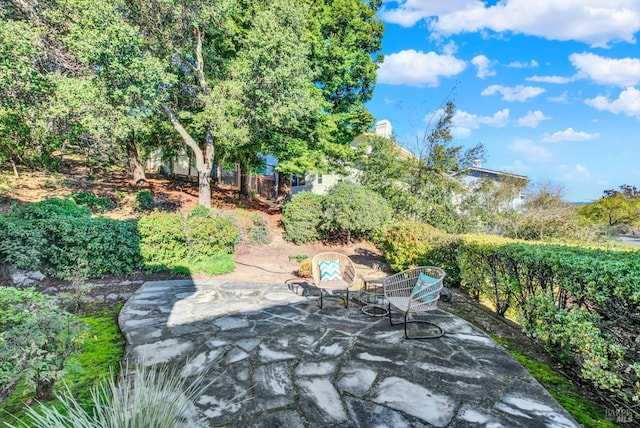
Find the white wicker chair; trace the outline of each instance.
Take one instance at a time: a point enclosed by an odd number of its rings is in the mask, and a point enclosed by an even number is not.
[[[348,308],[349,296],[349,288],[355,285],[357,276],[357,272],[354,264],[349,257],[343,254],[335,252],[324,252],[315,255],[312,260],[312,274],[314,283],[320,290],[320,308],[322,308],[323,302],[323,291],[346,290],[346,296],[345,307]],[[336,280],[322,281],[319,262],[324,261],[332,261],[338,260],[340,272],[342,279]]]
[[[422,320],[407,320],[409,314],[436,310],[439,297],[442,289],[445,272],[441,269],[437,267],[427,266],[421,266],[394,274],[386,278],[384,284],[384,293],[389,305],[389,319],[391,326],[400,324],[398,323],[393,324],[391,313],[392,307],[404,313],[404,323],[405,337],[408,339],[424,339],[437,338],[444,335],[444,330],[439,326],[433,323]],[[436,329],[437,333],[431,335],[410,337],[407,332],[407,323],[422,323],[430,325]],[[414,288],[421,272],[436,280],[427,286],[414,292]]]

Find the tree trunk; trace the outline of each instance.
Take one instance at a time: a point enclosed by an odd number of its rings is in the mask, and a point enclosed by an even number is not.
[[[209,127],[206,133],[204,152],[181,124],[169,107],[165,105],[161,105],[160,107],[169,119],[172,125],[181,137],[186,145],[193,151],[196,162],[196,167],[198,171],[199,187],[199,205],[211,208],[211,194],[210,177],[214,154],[214,149],[213,136]]]
[[[278,183],[277,196],[276,200],[279,202],[290,199],[291,197],[291,180],[285,176],[282,172],[278,172]]]
[[[250,177],[249,173],[250,169],[247,164],[240,164],[240,194],[248,196],[250,195],[250,180],[249,182]]]
[[[126,147],[128,158],[129,167],[133,177],[133,181],[134,185],[139,186],[146,182],[146,178],[144,166],[141,161],[139,156],[139,152],[135,143],[135,134],[133,130],[126,140]]]

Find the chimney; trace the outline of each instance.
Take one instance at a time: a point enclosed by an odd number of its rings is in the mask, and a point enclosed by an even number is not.
[[[473,167],[476,168],[482,168],[482,164],[480,159],[474,159],[473,162]]]
[[[392,134],[392,127],[390,121],[385,119],[385,120],[378,121],[375,125],[375,134],[378,136],[387,138],[391,138]]]

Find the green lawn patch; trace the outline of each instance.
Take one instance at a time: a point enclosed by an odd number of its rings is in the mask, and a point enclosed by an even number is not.
[[[611,418],[607,418],[603,410],[596,404],[580,396],[577,388],[569,380],[555,372],[550,366],[537,360],[533,357],[515,350],[516,346],[512,344],[509,339],[497,336],[492,338],[505,348],[517,361],[521,363],[530,374],[575,418],[577,422],[587,427],[602,428],[609,428],[620,427]]]
[[[68,385],[72,393],[83,407],[90,407],[91,403],[89,390],[91,386],[97,385],[99,380],[109,376],[112,369],[116,375],[118,373],[123,356],[126,342],[120,331],[117,320],[121,307],[108,308],[92,314],[84,316],[81,319],[89,328],[80,353],[69,358],[69,366],[75,368],[56,384],[56,391],[60,391],[64,386],[64,382]],[[0,403],[0,425],[5,421],[14,423],[13,415],[19,418],[25,416],[24,407],[31,398],[31,406],[38,405],[34,399],[33,392],[28,390],[26,385],[22,384],[17,386],[12,395],[6,400]],[[56,399],[49,403],[55,405]]]

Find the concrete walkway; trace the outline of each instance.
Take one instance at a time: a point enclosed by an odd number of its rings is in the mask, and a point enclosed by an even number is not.
[[[364,315],[355,301],[345,310],[342,299],[325,298],[322,311],[306,286],[208,280],[147,282],[127,301],[120,314],[119,324],[127,339],[128,358],[144,360],[146,365],[164,363],[181,365],[183,377],[205,373],[208,379],[219,378],[196,403],[201,426],[286,427],[579,427],[571,417],[524,369],[490,338],[466,322],[443,311],[431,314],[428,318],[445,328],[447,334],[438,340],[405,341],[402,326],[389,327],[388,319]]]

